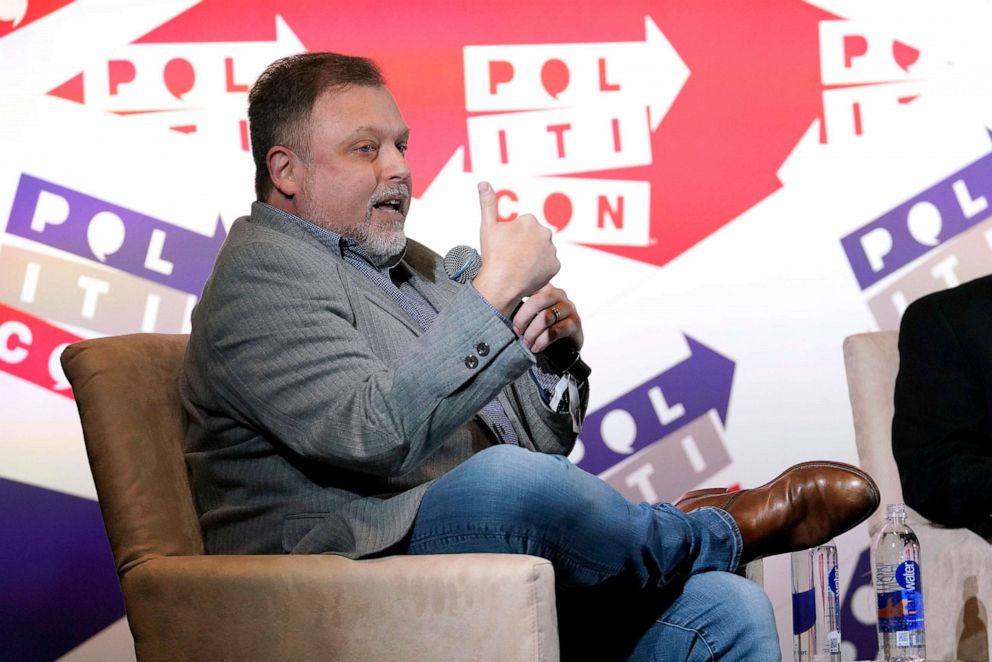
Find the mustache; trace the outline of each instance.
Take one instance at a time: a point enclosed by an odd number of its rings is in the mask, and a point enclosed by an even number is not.
[[[369,209],[388,199],[391,199],[399,197],[404,199],[404,201],[408,201],[410,196],[409,191],[409,186],[403,182],[398,184],[384,187],[375,191],[369,201]]]

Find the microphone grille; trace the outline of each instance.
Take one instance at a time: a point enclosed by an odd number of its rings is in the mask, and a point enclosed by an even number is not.
[[[464,245],[458,245],[449,250],[443,261],[443,266],[448,277],[460,283],[464,283],[474,279],[481,269],[482,263],[481,255],[474,248]]]

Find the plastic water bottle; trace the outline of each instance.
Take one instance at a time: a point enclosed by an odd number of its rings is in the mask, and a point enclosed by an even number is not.
[[[832,540],[821,546],[791,554],[793,611],[793,650],[795,662],[841,662],[840,602],[836,543]]]
[[[905,507],[901,504],[887,506],[887,522],[876,538],[874,549],[875,572],[874,577],[878,608],[878,628],[881,659],[891,662],[921,661],[926,658],[924,623],[924,611],[920,562],[920,548],[917,536],[906,523]]]
[[[810,550],[811,562],[816,600],[817,620],[817,647],[814,654],[814,662],[841,662],[841,639],[839,578],[838,555],[836,543],[832,540],[826,544]]]
[[[815,593],[812,584],[812,571],[809,550],[802,550],[791,553],[792,608],[793,630],[793,656],[794,662],[810,662],[812,658],[812,653],[815,648]]]

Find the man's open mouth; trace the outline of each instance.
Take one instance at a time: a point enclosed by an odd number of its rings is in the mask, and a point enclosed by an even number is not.
[[[390,198],[377,202],[374,206],[377,208],[383,208],[388,209],[402,213],[404,204],[403,203],[403,199],[399,198]]]
[[[385,212],[398,214],[404,217],[408,208],[409,197],[401,190],[399,191],[384,191],[382,197],[373,197],[370,208]]]

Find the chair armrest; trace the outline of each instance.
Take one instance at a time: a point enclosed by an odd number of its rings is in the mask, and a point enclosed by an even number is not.
[[[407,556],[358,561],[332,555],[292,556],[215,556],[155,557],[133,568],[121,578],[138,660],[261,660],[436,661],[441,660],[558,661],[559,653],[553,569],[548,561],[527,555],[460,554],[439,556]]]
[[[746,564],[738,569],[737,574],[751,581],[764,588],[763,559],[757,559]]]

